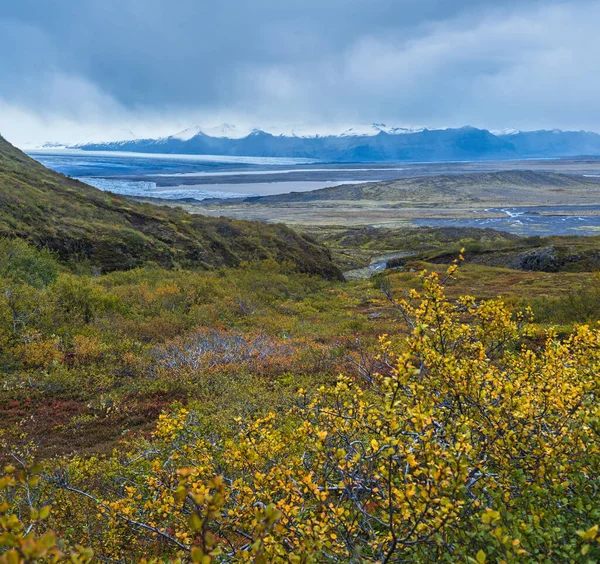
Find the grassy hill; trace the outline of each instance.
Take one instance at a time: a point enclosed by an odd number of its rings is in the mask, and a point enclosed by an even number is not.
[[[498,242],[493,245],[477,244],[469,245],[467,242],[465,257],[470,263],[479,264],[491,267],[497,267],[528,271],[553,272],[596,272],[600,270],[600,236],[551,236],[549,237],[533,237],[517,238],[503,245]],[[450,263],[456,256],[456,247],[449,246],[432,250],[425,250],[421,255],[421,259],[436,263]],[[388,266],[393,267],[400,263],[392,260]]]
[[[309,235],[325,245],[330,249],[335,262],[345,271],[367,267],[374,259],[378,261],[398,253],[434,253],[441,254],[445,252],[454,253],[453,258],[462,246],[472,249],[498,249],[511,248],[524,239],[516,235],[492,229],[456,227],[381,228],[366,226],[343,227],[339,226],[312,226],[298,226],[299,230]]]
[[[488,228],[453,227],[377,228],[371,226],[353,227],[329,226],[302,226],[301,230],[330,248],[335,261],[343,270],[358,269],[368,266],[374,259],[379,262],[385,258],[389,268],[402,267],[415,260],[436,264],[450,264],[455,260],[461,248],[465,249],[464,255],[468,263],[497,268],[505,268],[524,271],[553,272],[594,272],[600,270],[600,236],[521,236]],[[413,253],[408,257],[392,256],[405,253]]]
[[[309,237],[298,234],[284,226],[191,215],[182,210],[139,203],[110,193],[106,193],[52,171],[27,156],[0,137],[0,236],[25,238],[37,246],[50,249],[64,262],[82,260],[105,272],[129,269],[152,261],[168,268],[180,266],[208,269],[223,266],[237,266],[243,261],[270,259],[292,262],[301,272],[323,275],[328,278],[340,278],[339,270],[331,261],[328,251]]]

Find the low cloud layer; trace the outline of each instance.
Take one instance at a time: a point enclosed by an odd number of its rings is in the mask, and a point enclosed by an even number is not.
[[[210,126],[225,121],[248,127],[303,123],[336,126],[380,121],[402,126],[447,127],[467,124],[494,129],[509,127],[600,130],[600,75],[596,72],[600,46],[597,24],[600,20],[600,0],[541,1],[447,0],[207,0],[64,0],[55,3],[44,0],[0,1],[0,132],[15,143],[108,139],[169,134],[195,124]]]

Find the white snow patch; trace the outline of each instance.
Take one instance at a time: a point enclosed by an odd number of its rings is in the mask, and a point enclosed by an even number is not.
[[[513,128],[504,128],[506,129],[494,130],[490,130],[490,133],[497,136],[510,136],[515,135],[520,133],[520,130]]]
[[[199,126],[195,126],[186,129],[174,135],[170,136],[170,138],[179,140],[183,141],[187,141],[198,135],[203,132]]]

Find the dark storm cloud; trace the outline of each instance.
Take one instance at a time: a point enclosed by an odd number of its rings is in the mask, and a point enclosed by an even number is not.
[[[596,30],[600,15],[599,1],[423,0],[73,0],[0,0],[0,119],[22,111],[25,123],[93,123],[96,128],[120,123],[185,121],[187,116],[227,118],[228,114],[256,122],[338,122],[391,120],[400,124],[451,125],[580,127],[600,125],[592,114],[600,110],[600,80],[593,76],[600,45]]]

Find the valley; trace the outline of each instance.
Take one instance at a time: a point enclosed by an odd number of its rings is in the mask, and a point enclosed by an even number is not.
[[[539,235],[591,235],[600,233],[600,181],[595,177],[548,172],[512,170],[499,172],[428,176],[399,179],[394,181],[340,186],[313,191],[267,196],[213,200],[208,199],[198,203],[187,202],[183,205],[189,211],[215,216],[224,216],[271,222],[281,222],[293,225],[343,225],[401,228],[420,226],[491,228],[526,236]]]
[[[282,532],[289,550],[305,555],[316,538],[343,563],[353,556],[336,531],[351,531],[357,518],[366,524],[381,521],[385,474],[376,479],[364,463],[392,463],[378,441],[399,441],[403,474],[428,498],[419,476],[432,456],[442,465],[449,455],[437,451],[437,439],[413,442],[414,433],[432,433],[427,418],[434,414],[452,443],[462,440],[496,470],[481,493],[476,484],[466,494],[439,475],[429,482],[461,502],[451,518],[462,525],[444,529],[457,545],[443,548],[457,554],[476,554],[481,543],[470,535],[488,535],[472,497],[504,506],[507,494],[494,490],[499,474],[509,485],[525,478],[538,484],[539,465],[492,441],[499,426],[511,425],[519,444],[531,444],[542,432],[526,417],[515,424],[513,410],[532,410],[565,445],[577,434],[582,445],[594,444],[588,416],[598,406],[593,389],[599,335],[590,327],[600,316],[600,236],[559,235],[555,223],[563,218],[588,217],[587,228],[571,231],[593,233],[600,179],[572,172],[579,165],[595,172],[595,161],[545,164],[562,170],[479,170],[492,164],[434,165],[456,171],[332,186],[319,190],[212,199],[147,197],[136,183],[162,178],[220,178],[246,181],[317,165],[236,163],[122,162],[137,173],[115,172],[115,159],[70,160],[67,166],[92,173],[113,171],[114,188],[131,187],[129,196],[98,189],[38,164],[0,138],[0,436],[9,511],[18,512],[15,541],[27,547],[34,537],[24,533],[29,523],[44,531],[28,507],[52,507],[47,523],[74,559],[94,556],[107,561],[156,555],[165,562],[197,550],[196,510],[179,495],[210,496],[215,505],[205,527],[219,532],[230,555],[247,554],[239,539],[253,536],[261,499],[295,526],[303,526],[306,507],[328,534]],[[332,464],[344,474],[360,466],[370,503],[357,513],[322,470]],[[455,436],[461,416],[437,407],[428,398],[457,394],[484,433],[481,438]],[[464,219],[525,221],[524,208],[537,223],[548,217],[549,223],[535,235],[453,223]],[[572,529],[591,518],[594,494],[575,488],[572,499],[587,502],[576,521],[560,507],[544,518]],[[418,404],[393,435],[379,427],[398,425],[387,390],[401,378],[403,405]],[[408,526],[431,526],[448,502],[435,502],[428,517],[407,511]],[[417,561],[435,561],[438,548],[416,538],[402,551],[418,551]],[[543,541],[552,554],[570,554],[558,532]],[[405,174],[365,166],[326,174]],[[518,516],[530,511],[530,503],[519,495],[509,502]],[[535,530],[519,535],[524,546],[537,546],[540,538]],[[595,469],[598,455],[589,445],[579,456]],[[373,534],[367,549],[378,554],[388,541]],[[564,424],[560,403],[570,401],[573,422]],[[320,514],[325,490],[334,513]],[[543,456],[560,459],[562,450],[555,446]],[[473,389],[494,394],[494,399],[474,397]],[[425,430],[415,427],[423,405]],[[211,172],[180,169],[212,166]],[[559,476],[578,476],[566,467]],[[427,379],[427,394],[417,364]],[[442,219],[450,225],[427,225]],[[520,383],[515,396],[512,377]]]
[[[426,163],[313,163],[300,159],[224,157],[196,155],[162,155],[83,151],[56,150],[30,153],[51,168],[102,189],[141,199],[149,203],[181,207],[190,212],[217,217],[227,217],[293,225],[369,225],[392,228],[434,226],[496,228],[522,235],[592,235],[598,233],[599,222],[598,195],[600,159],[591,158],[509,161],[489,161]]]
[[[229,0],[225,2],[142,0],[0,0],[0,564],[600,564],[600,81],[598,77],[600,0],[473,1],[409,0]]]

